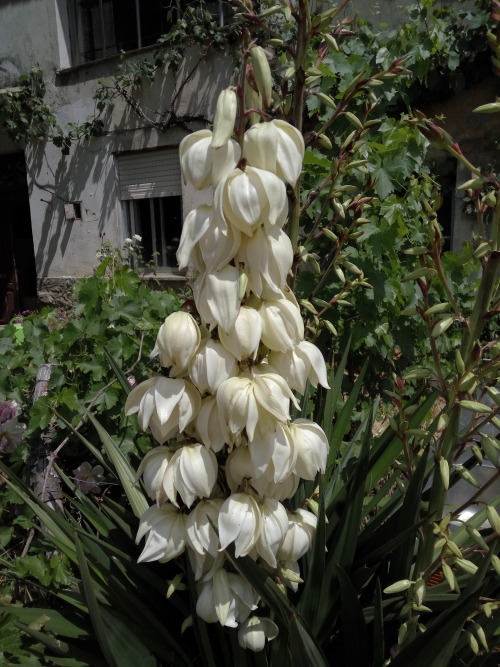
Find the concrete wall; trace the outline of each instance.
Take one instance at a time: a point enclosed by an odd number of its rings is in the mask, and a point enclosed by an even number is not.
[[[139,150],[155,147],[177,147],[189,129],[176,125],[162,134],[137,115],[120,99],[105,119],[105,135],[72,147],[69,155],[65,156],[50,142],[40,141],[29,144],[25,150],[37,275],[40,290],[53,284],[53,280],[88,275],[96,264],[96,255],[103,237],[117,247],[122,247],[126,235],[123,205],[117,197],[115,154],[122,151]],[[54,111],[58,124],[64,129],[69,122],[81,122],[94,111],[93,95],[101,78],[111,76],[120,62],[118,57],[74,68],[69,68],[69,33],[64,0],[11,0],[0,4],[0,88],[16,85],[19,74],[28,71],[35,62],[42,68],[47,85],[46,101]],[[230,82],[232,66],[228,59],[215,55],[206,59],[183,90],[175,106],[177,116],[200,114],[207,119],[212,118],[218,92]],[[170,107],[174,86],[173,76],[165,71],[158,75],[154,85],[145,84],[141,102],[150,109],[165,109]],[[65,216],[64,204],[81,201],[82,220],[68,221]],[[199,195],[187,187],[183,193],[183,204],[186,212],[199,202]],[[0,131],[0,154],[20,149],[10,141],[4,131]],[[179,75],[180,81],[200,57],[195,51],[188,55]],[[187,123],[190,130],[205,127],[204,122]],[[145,57],[145,51],[135,57]]]

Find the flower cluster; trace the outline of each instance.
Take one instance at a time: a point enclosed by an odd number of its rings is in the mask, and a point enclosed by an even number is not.
[[[15,401],[4,401],[0,406],[0,452],[8,453],[17,448],[22,441],[26,425],[18,422],[19,406]]]
[[[137,413],[141,428],[151,433],[160,444],[147,453],[138,470],[153,504],[141,519],[137,540],[146,539],[139,561],[170,561],[186,551],[198,585],[197,614],[206,621],[239,628],[239,644],[255,651],[263,648],[265,639],[274,639],[278,631],[272,620],[253,615],[260,599],[246,580],[232,568],[226,552],[230,544],[236,558],[248,555],[294,591],[301,580],[298,562],[311,546],[316,526],[316,515],[306,510],[289,508],[301,478],[312,481],[325,467],[329,442],[321,428],[309,419],[290,419],[290,402],[299,407],[293,391],[303,395],[307,383],[328,387],[325,363],[317,346],[304,340],[304,326],[297,302],[286,282],[293,261],[291,242],[283,230],[288,208],[286,184],[295,185],[301,171],[304,151],[303,137],[297,129],[281,120],[258,123],[247,130],[240,144],[231,138],[236,110],[235,92],[228,88],[220,97],[213,130],[196,131],[181,142],[180,153],[183,178],[197,189],[214,187],[213,205],[198,206],[186,217],[177,256],[180,267],[192,266],[198,274],[193,288],[195,310],[171,314],[161,326],[153,354],[169,372],[144,381],[133,388],[126,403],[126,414]]]

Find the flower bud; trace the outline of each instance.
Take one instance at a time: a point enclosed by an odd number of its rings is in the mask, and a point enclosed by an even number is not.
[[[241,647],[245,649],[249,649],[255,652],[258,652],[264,649],[266,639],[270,641],[277,637],[278,633],[278,628],[276,624],[268,618],[264,618],[255,616],[251,616],[241,625],[238,631],[238,642]]]
[[[151,355],[152,357],[159,353],[161,365],[165,367],[174,366],[172,376],[184,370],[200,344],[201,334],[198,325],[194,319],[190,314],[183,311],[178,311],[169,315],[161,326],[158,333],[155,347]]]
[[[237,99],[235,91],[231,88],[227,88],[220,93],[217,102],[214,120],[211,147],[214,149],[218,149],[227,144],[233,133],[237,111]]]
[[[259,92],[262,98],[264,108],[268,108],[271,104],[272,98],[272,77],[268,60],[264,50],[259,46],[253,46],[250,50],[252,61],[254,77]]]

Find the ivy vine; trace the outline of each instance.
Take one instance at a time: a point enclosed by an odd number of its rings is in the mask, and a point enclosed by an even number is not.
[[[168,33],[160,36],[151,53],[140,59],[131,61],[124,52],[114,75],[100,81],[94,95],[95,109],[83,122],[71,122],[61,129],[52,109],[45,100],[46,89],[43,72],[38,64],[21,76],[17,87],[0,94],[0,119],[11,139],[27,143],[44,139],[51,141],[67,155],[72,145],[105,134],[105,115],[120,98],[148,125],[162,132],[174,125],[185,125],[194,119],[209,121],[201,115],[179,117],[174,110],[180,94],[210,50],[224,51],[236,44],[245,16],[245,4],[236,0],[232,3],[243,12],[235,15],[228,25],[220,27],[208,12],[197,6],[186,7],[180,18]],[[407,105],[437,94],[451,94],[464,87],[471,77],[483,76],[489,71],[486,34],[489,15],[489,0],[476,0],[473,8],[456,11],[433,0],[421,0],[407,9],[410,20],[394,29],[375,27],[366,19],[359,19],[353,24],[345,22],[351,36],[343,48],[362,57],[367,53],[375,53],[376,64],[384,68],[406,53],[405,67],[414,75],[408,78]],[[156,79],[167,68],[177,80],[169,106],[158,110],[146,109],[139,101],[141,91],[145,85],[153,85]],[[187,51],[194,46],[199,49],[198,59],[188,72],[177,78]],[[277,52],[288,49],[285,41],[272,44]],[[263,6],[263,16],[274,10]],[[386,88],[386,97],[390,104],[390,87]]]

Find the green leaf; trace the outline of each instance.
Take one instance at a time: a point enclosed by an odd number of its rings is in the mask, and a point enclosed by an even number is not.
[[[341,601],[342,633],[344,641],[344,655],[348,656],[353,665],[369,665],[368,650],[368,641],[366,624],[364,619],[362,607],[355,589],[347,573],[333,561],[332,566],[340,583]],[[355,636],[356,641],[352,641]]]
[[[127,378],[114,358],[110,353],[106,347],[104,347],[104,353],[108,362],[116,376],[124,392],[128,395],[132,389],[132,388]]]
[[[135,471],[111,437],[104,428],[91,413],[87,413],[90,420],[96,429],[100,438],[106,453],[112,462],[115,468],[123,489],[128,499],[132,509],[136,517],[141,517],[148,508],[149,505],[145,496],[136,484],[136,475]]]
[[[372,417],[370,415],[365,426],[365,434],[360,455],[353,473],[349,481],[344,511],[341,518],[339,531],[335,539],[329,558],[344,569],[349,570],[355,553],[359,530],[361,524],[363,509],[364,492],[368,467],[368,462],[371,434]]]
[[[343,439],[351,423],[352,417],[356,404],[358,396],[363,384],[363,379],[367,368],[368,362],[365,363],[353,387],[345,404],[338,414],[331,432],[330,447],[327,464],[327,477],[334,464]],[[335,392],[339,389],[336,381],[334,387]],[[340,374],[337,371],[337,376]]]
[[[421,506],[421,495],[426,472],[428,468],[428,459],[427,452],[422,454],[408,486],[405,492],[403,502],[399,514],[398,523],[396,527],[396,535],[400,535],[409,527],[414,525],[418,526],[418,522],[420,518]],[[388,576],[388,581],[397,581],[410,576],[410,568],[413,561],[414,550],[417,537],[417,527],[414,532],[410,531],[407,538],[398,546],[393,551]],[[432,461],[429,466],[432,468]]]
[[[311,627],[316,627],[316,617],[319,611],[319,606],[318,591],[321,590],[325,567],[326,533],[326,523],[324,499],[323,486],[323,481],[320,476],[319,483],[319,508],[317,525],[312,548],[307,563],[307,573],[303,572],[305,581],[300,599],[297,607],[304,618],[307,618]]]
[[[90,574],[85,555],[79,538],[75,532],[74,538],[77,557],[80,570],[83,592],[87,605],[97,640],[109,667],[124,667],[109,642],[108,637],[107,629],[104,625],[100,607],[98,603],[94,589],[94,584]]]

